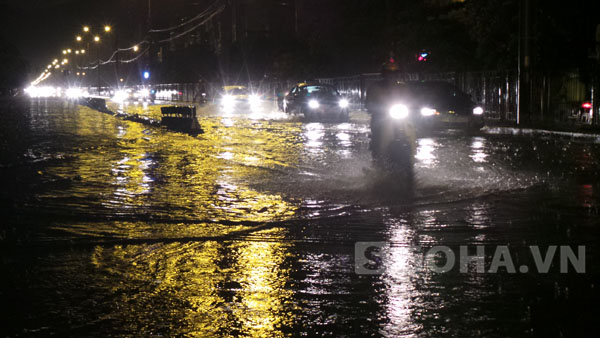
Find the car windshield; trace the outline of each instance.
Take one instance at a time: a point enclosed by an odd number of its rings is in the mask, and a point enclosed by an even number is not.
[[[302,89],[310,96],[311,95],[337,95],[337,91],[333,87],[327,86],[307,86]]]
[[[243,88],[233,88],[235,89],[226,90],[225,93],[229,95],[246,95],[248,94],[247,89]]]

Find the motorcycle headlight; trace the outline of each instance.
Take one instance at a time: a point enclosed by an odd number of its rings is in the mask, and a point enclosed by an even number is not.
[[[435,114],[436,111],[437,110],[425,107],[421,109],[421,115],[424,116],[431,116]]]
[[[473,114],[476,115],[482,115],[483,113],[483,108],[478,106],[473,109]]]
[[[308,106],[313,109],[315,109],[319,107],[319,102],[317,100],[313,99],[309,101]]]
[[[409,113],[408,107],[402,104],[396,104],[392,105],[389,111],[390,116],[395,119],[403,119],[407,117]]]
[[[254,94],[249,96],[248,101],[251,106],[256,106],[260,105],[261,100],[260,99],[258,95],[257,95]]]
[[[221,101],[223,106],[233,106],[234,104],[234,98],[230,95],[225,95],[222,97],[222,101]]]
[[[348,100],[344,99],[341,99],[338,104],[339,104],[340,109],[341,108],[346,108],[350,105],[349,104]]]

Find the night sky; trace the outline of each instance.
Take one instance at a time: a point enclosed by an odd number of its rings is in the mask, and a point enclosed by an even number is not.
[[[125,18],[129,18],[128,27],[130,33],[136,25],[135,22],[145,20],[145,1],[135,0],[105,0],[101,1],[89,0],[4,0],[2,4],[2,29],[4,37],[17,47],[32,67],[43,66],[50,59],[59,53],[64,48],[75,45],[74,37],[81,31],[81,27],[85,24],[99,27],[105,24],[117,25]],[[139,6],[139,10],[135,12],[135,5]]]
[[[421,2],[404,0],[392,1],[333,0],[327,1],[306,0],[302,2],[306,10],[300,22],[306,27],[303,36],[290,47],[291,54],[308,50],[313,54],[313,63],[323,67],[311,66],[317,72],[339,66],[338,74],[358,71],[360,62],[374,65],[385,55],[381,33],[387,30],[383,25],[386,8],[395,14],[391,16],[395,21],[394,34],[399,50],[410,57],[424,46],[437,53],[430,63],[438,62],[436,70],[441,71],[478,68],[482,69],[511,68],[516,66],[516,56],[518,11],[517,0],[495,1],[472,0],[468,2],[468,25],[446,25],[443,14],[431,9],[423,10],[417,8]],[[146,31],[147,0],[2,0],[0,5],[2,36],[17,48],[33,72],[40,70],[63,49],[75,45],[74,37],[81,32],[82,25],[90,25],[93,29],[109,23],[119,35],[118,47],[127,47],[143,38]],[[537,64],[547,70],[559,67],[576,67],[589,63],[588,54],[592,51],[595,27],[600,18],[597,14],[598,0],[573,0],[568,3],[549,1],[534,1],[535,38]],[[161,28],[202,11],[212,0],[182,0],[160,1],[152,1],[154,28]],[[254,1],[257,5],[271,2]],[[364,67],[360,71],[377,69]],[[481,33],[476,30],[477,25],[482,28]]]

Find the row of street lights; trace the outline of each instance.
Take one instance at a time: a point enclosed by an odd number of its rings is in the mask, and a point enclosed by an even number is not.
[[[89,54],[90,47],[92,42],[96,51],[96,55],[98,64],[96,66],[97,84],[100,88],[100,50],[101,36],[98,34],[93,34],[90,26],[86,25],[82,27],[82,33],[75,36],[75,42],[78,44],[86,43],[85,48],[75,48],[77,49],[67,48],[63,49],[62,53],[64,57],[60,63],[58,59],[54,59],[52,63],[47,66],[37,79],[32,82],[32,85],[35,85],[49,77],[53,71],[58,71],[62,68],[66,68],[69,63],[68,57],[74,54],[75,61],[70,64],[81,69],[83,64],[89,64],[89,57],[82,60],[83,57]],[[114,30],[110,25],[105,25],[101,28],[106,36]],[[139,52],[139,45],[135,45],[130,48],[133,52]],[[76,76],[84,76],[87,74],[83,71],[78,71]],[[115,65],[117,69],[118,74],[118,57]]]

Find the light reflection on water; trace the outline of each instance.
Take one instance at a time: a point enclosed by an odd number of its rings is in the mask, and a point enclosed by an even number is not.
[[[19,312],[29,330],[50,327],[48,333],[62,333],[67,322],[77,324],[87,333],[112,335],[215,336],[277,337],[301,334],[309,336],[438,336],[444,334],[459,336],[506,336],[527,334],[536,324],[526,318],[538,299],[551,303],[552,315],[565,314],[536,278],[507,276],[437,275],[418,271],[419,253],[412,246],[455,245],[466,243],[556,243],[564,232],[573,241],[583,237],[577,227],[566,229],[556,208],[536,209],[530,201],[545,198],[558,205],[570,201],[532,188],[538,180],[527,171],[511,168],[532,165],[523,145],[481,136],[456,138],[432,137],[418,140],[416,170],[419,177],[415,201],[387,201],[368,183],[374,170],[359,166],[369,162],[367,124],[300,123],[292,120],[272,121],[268,116],[201,115],[200,122],[206,133],[193,137],[122,120],[84,108],[59,110],[51,106],[32,104],[26,132],[20,135],[26,142],[28,131],[36,142],[22,150],[34,175],[18,182],[42,182],[30,190],[22,210],[39,212],[32,222],[52,232],[42,238],[50,245],[34,254],[33,263],[16,260],[14,264],[32,276],[20,280],[22,273],[8,273],[6,278],[43,293],[24,304],[45,309],[44,313]],[[597,180],[591,175],[575,187],[568,215],[587,227],[585,239],[593,242],[597,205]],[[390,243],[386,272],[380,276],[361,276],[354,274],[354,243],[368,239]],[[574,161],[592,174],[598,149],[585,147]],[[553,288],[592,291],[585,278],[578,289],[557,276],[545,276]],[[155,117],[161,114],[156,106],[131,105],[128,109]],[[52,247],[52,242],[66,239],[82,246],[66,250]],[[546,160],[538,148],[534,164]],[[390,178],[382,189],[399,183],[397,178]],[[562,155],[568,169],[570,152]],[[485,168],[485,174],[479,175],[476,167]],[[349,181],[357,185],[341,190]]]
[[[437,159],[435,153],[436,149],[438,145],[433,139],[429,138],[422,138],[417,140],[417,148],[415,157],[417,161],[417,165],[427,168],[433,168],[437,163]]]

